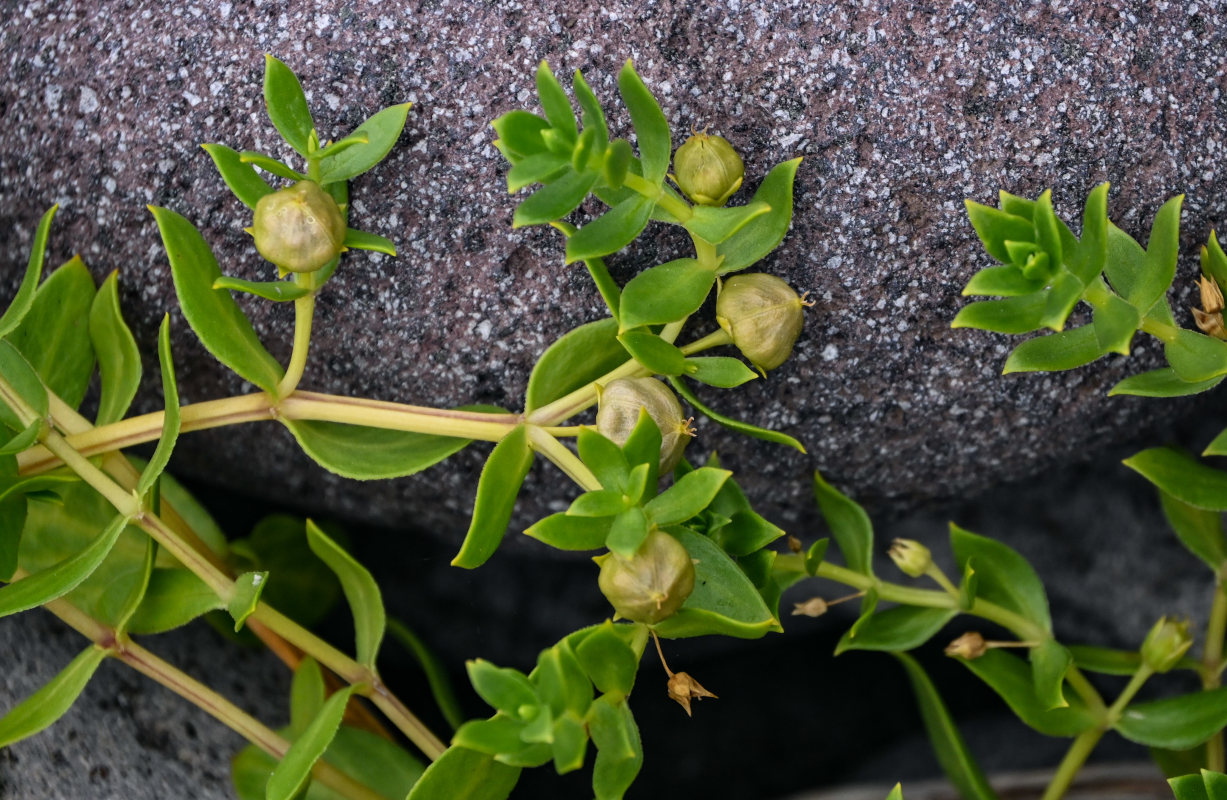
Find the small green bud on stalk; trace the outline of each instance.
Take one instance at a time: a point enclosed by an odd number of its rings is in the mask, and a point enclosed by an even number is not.
[[[249,230],[261,255],[286,272],[309,273],[323,268],[343,251],[347,228],[343,214],[334,199],[315,182],[305,180],[262,197],[255,207],[253,226]]]
[[[1172,620],[1165,616],[1157,621],[1145,639],[1141,649],[1142,662],[1156,673],[1164,673],[1173,669],[1190,648],[1193,642],[1192,637],[1189,632],[1189,620]]]
[[[683,143],[674,154],[674,181],[691,200],[701,205],[723,206],[742,184],[744,172],[743,160],[729,142],[721,137],[702,132],[694,134]]]
[[[962,658],[968,660],[973,660],[983,656],[990,646],[984,639],[982,635],[976,632],[968,632],[955,639],[946,647],[944,652],[948,656]]]
[[[619,616],[637,622],[653,624],[671,616],[678,610],[693,591],[695,579],[694,565],[689,553],[679,541],[666,532],[653,528],[644,542],[631,558],[627,559],[613,552],[594,558],[601,568],[597,584]]]
[[[921,577],[927,573],[933,563],[930,550],[922,544],[914,540],[895,538],[889,550],[888,554],[897,567],[908,576],[915,578]]]
[[[762,372],[778,367],[788,358],[801,331],[804,319],[804,308],[812,305],[779,278],[763,273],[735,275],[723,282],[716,301],[716,320],[746,358]]]
[[[663,382],[654,378],[623,378],[611,382],[600,389],[596,425],[598,432],[620,446],[624,446],[639,420],[640,410],[645,408],[661,432],[662,442],[659,469],[661,473],[671,471],[681,459],[682,453],[694,434],[677,398]]]

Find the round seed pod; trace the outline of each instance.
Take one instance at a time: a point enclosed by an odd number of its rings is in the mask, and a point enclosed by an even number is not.
[[[695,569],[689,553],[676,538],[654,527],[644,542],[629,560],[613,552],[595,559],[600,566],[598,585],[619,616],[637,622],[653,624],[673,615],[683,604],[694,589]]]
[[[284,271],[300,273],[313,272],[322,268],[343,251],[347,228],[343,214],[334,199],[315,182],[305,180],[262,197],[256,205],[251,233],[260,254]]]
[[[662,441],[659,470],[662,474],[672,470],[679,460],[692,435],[687,419],[683,415],[682,407],[673,392],[660,380],[653,378],[623,378],[611,382],[601,389],[596,420],[597,431],[621,447],[625,444],[639,419],[641,409],[646,409],[661,431]]]
[[[780,366],[789,356],[803,326],[805,301],[784,281],[775,276],[761,273],[735,275],[724,282],[716,302],[716,319],[721,328],[732,338],[733,342],[752,364],[764,372]]]
[[[686,140],[674,153],[674,179],[683,192],[695,203],[712,206],[723,206],[727,201],[741,186],[744,173],[744,165],[742,159],[729,142],[721,137],[704,133],[696,133]]]

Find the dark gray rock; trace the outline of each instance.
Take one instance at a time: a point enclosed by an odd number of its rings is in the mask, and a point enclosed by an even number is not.
[[[806,475],[815,466],[879,508],[966,493],[1092,452],[1173,412],[1177,405],[1102,396],[1114,381],[1155,361],[1154,348],[1068,375],[999,377],[1011,340],[949,327],[964,281],[987,263],[963,214],[963,197],[992,202],[998,187],[1029,195],[1054,186],[1058,212],[1073,220],[1088,189],[1111,179],[1110,211],[1120,225],[1144,239],[1151,214],[1171,194],[1187,192],[1181,276],[1192,276],[1194,247],[1225,214],[1219,167],[1227,117],[1222,98],[1221,19],[1209,5],[1149,7],[1100,3],[1056,11],[1024,3],[854,6],[842,3],[590,3],[560,11],[553,4],[322,2],[126,3],[28,2],[3,30],[5,136],[0,146],[0,253],[11,288],[39,214],[54,201],[63,206],[52,236],[53,260],[79,251],[98,276],[119,268],[125,307],[148,354],[162,313],[172,311],[184,398],[194,402],[248,389],[205,355],[177,315],[166,260],[145,203],[170,206],[202,226],[228,273],[255,279],[270,275],[240,230],[248,219],[196,145],[204,140],[278,151],[259,93],[264,51],[279,55],[299,72],[324,135],[341,135],[383,104],[414,100],[406,134],[387,163],[352,187],[356,222],[397,241],[401,257],[352,256],[322,299],[305,388],[424,404],[493,403],[516,409],[534,358],[559,334],[600,314],[600,301],[582,270],[563,267],[560,238],[546,230],[514,230],[488,121],[511,108],[536,108],[531,71],[543,57],[562,75],[581,68],[624,130],[627,117],[615,104],[614,75],[631,56],[678,131],[710,125],[745,152],[751,187],[774,163],[802,154],[793,233],[764,265],[817,298],[794,358],[765,381],[710,399],[735,415],[797,433],[811,448],[808,458],[700,425],[701,448],[724,453],[769,514],[789,525],[811,513]],[[351,516],[461,530],[480,460],[479,447],[427,475],[372,487],[333,479],[305,461],[283,429],[269,425],[184,437],[175,462],[180,472]],[[618,279],[685,250],[675,230],[652,229],[646,240],[610,262]],[[258,328],[276,356],[288,354],[289,308],[250,304]],[[531,517],[557,494],[554,471],[538,470]],[[155,388],[140,403],[148,411],[159,403]]]

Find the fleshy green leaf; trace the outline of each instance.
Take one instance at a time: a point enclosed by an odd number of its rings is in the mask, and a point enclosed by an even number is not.
[[[1108,220],[1107,224],[1105,274],[1115,291],[1127,300],[1137,294],[1137,287],[1146,269],[1146,252],[1135,240]]]
[[[580,517],[604,517],[618,514],[626,509],[627,503],[621,491],[609,490],[597,490],[583,493],[573,501],[566,512],[568,515]]]
[[[1051,198],[1051,190],[1045,190],[1037,199],[1033,216],[1035,235],[1035,241],[1050,257],[1050,263],[1056,265],[1063,263],[1063,256],[1057,220],[1053,212]]]
[[[277,302],[284,302],[298,299],[309,294],[312,290],[291,281],[281,280],[258,282],[235,278],[223,275],[214,282],[213,288],[217,290],[229,290],[242,292]]]
[[[566,263],[602,257],[616,252],[625,247],[639,235],[647,225],[654,202],[649,199],[636,195],[620,203],[596,219],[580,228],[566,243]]]
[[[158,348],[162,377],[164,408],[163,427],[154,453],[142,472],[135,492],[143,499],[167,466],[179,433],[181,420],[179,399],[170,347],[169,318],[168,313],[164,318],[159,331]]]
[[[274,577],[263,596],[265,601],[303,626],[311,626],[323,619],[341,597],[341,585],[332,570],[310,550],[304,518],[283,514],[269,514],[258,521],[248,537],[230,542],[231,555],[242,557],[241,569],[267,571]],[[339,538],[343,532],[333,530],[333,534]]]
[[[227,611],[235,622],[234,629],[236,633],[241,630],[247,618],[256,610],[268,579],[268,572],[252,572],[245,573],[235,578],[235,590],[234,594],[227,604]]]
[[[23,494],[13,493],[0,499],[0,581],[7,583],[11,581],[19,564],[18,560],[22,534],[27,515],[26,508],[26,498]]]
[[[1045,305],[1040,320],[1041,326],[1058,332],[1063,330],[1065,323],[1087,288],[1070,272],[1060,272],[1045,293]]]
[[[387,621],[389,631],[394,639],[403,645],[413,656],[425,674],[434,700],[440,711],[454,731],[463,723],[465,718],[452,686],[447,669],[439,657],[425,645],[419,637],[402,622],[390,617]]]
[[[472,440],[321,421],[290,420],[283,417],[281,421],[292,433],[306,454],[326,469],[341,476],[361,480],[377,480],[414,474],[436,464],[467,446]]]
[[[546,517],[528,528],[525,534],[557,549],[583,551],[604,548],[613,518],[574,517],[561,512]]]
[[[1048,293],[1042,291],[998,300],[977,301],[963,307],[951,323],[951,328],[973,328],[1000,333],[1015,334],[1027,333],[1043,327],[1043,317]]]
[[[598,139],[608,141],[608,131],[605,117],[598,100],[588,84],[578,70],[574,73],[573,82],[573,88],[576,99],[582,111],[582,123],[585,129],[592,129],[597,131]]]
[[[249,321],[229,294],[213,288],[214,283],[222,274],[208,245],[194,226],[182,216],[165,208],[151,207],[166,248],[182,313],[209,352],[245,379],[267,391],[275,391],[284,371],[263,346]]]
[[[453,745],[430,765],[414,785],[406,800],[455,800],[460,797],[469,800],[506,800],[518,780],[521,769],[496,762],[493,756]]]
[[[695,561],[695,589],[677,613],[655,625],[654,630],[663,638],[683,638],[712,634],[720,634],[741,638],[759,638],[768,632],[781,630],[778,622],[753,584],[737,564],[707,537],[684,529],[671,529]]]
[[[850,630],[840,640],[835,651],[836,655],[850,650],[906,651],[922,645],[958,614],[957,610],[949,609],[898,606],[872,615],[857,627],[855,637]]]
[[[1107,303],[1094,309],[1093,326],[1101,352],[1113,352],[1129,356],[1131,339],[1141,323],[1141,317],[1132,305],[1114,294],[1109,294]]]
[[[315,127],[300,82],[287,65],[271,55],[266,54],[264,85],[264,96],[269,117],[277,130],[290,146],[305,158],[308,153],[308,142]]]
[[[308,543],[312,551],[337,575],[353,615],[356,641],[356,659],[360,664],[373,669],[386,626],[386,617],[379,588],[369,571],[325,534],[313,521],[308,520],[306,524]]]
[[[1188,550],[1208,565],[1217,574],[1227,561],[1227,540],[1224,535],[1222,516],[1217,512],[1200,509],[1182,502],[1166,492],[1159,490],[1160,497],[1164,513],[1170,525],[1180,540]]]
[[[309,780],[312,768],[332,742],[338,731],[348,700],[357,687],[352,685],[339,690],[329,697],[314,719],[294,742],[268,779],[265,797],[269,800],[292,800]]]
[[[1026,341],[1017,346],[1010,354],[1003,369],[1003,374],[1033,371],[1056,371],[1072,369],[1089,363],[1099,358],[1104,352],[1099,341],[1095,326],[1087,325],[1082,327],[1044,335]]]
[[[698,357],[686,359],[684,372],[688,377],[703,383],[722,388],[734,388],[760,376],[736,358],[724,357]]]
[[[960,570],[974,557],[978,581],[977,597],[1018,613],[1046,630],[1052,630],[1047,599],[1041,581],[1029,563],[1013,549],[997,541],[971,533],[952,523],[950,527],[951,546]]]
[[[1217,798],[1211,798],[1207,791],[1205,784],[1200,774],[1191,774],[1171,779],[1168,782],[1177,800],[1217,800]]]
[[[640,78],[628,60],[618,74],[619,92],[629,112],[636,135],[643,171],[643,177],[652,184],[661,184],[665,177],[672,154],[671,136],[668,123],[656,100]]]
[[[0,338],[4,338],[17,328],[29,311],[41,278],[50,226],[53,217],[58,209],[57,204],[46,211],[41,218],[34,235],[26,270],[16,294],[8,307],[0,318]]]
[[[279,160],[255,151],[239,151],[239,158],[241,163],[254,165],[271,174],[292,181],[299,181],[304,180],[306,176],[288,166]]]
[[[88,331],[89,312],[96,294],[93,279],[80,257],[75,257],[52,273],[37,291],[23,321],[7,338],[35,370],[48,388],[75,410],[81,403],[94,371],[95,359]]]
[[[533,461],[533,452],[529,443],[527,426],[519,425],[496,445],[481,472],[470,526],[459,553],[451,562],[452,566],[475,568],[485,562],[496,550],[509,524],[517,495]]]
[[[96,295],[90,309],[88,325],[91,342],[97,357],[100,376],[100,389],[99,406],[96,422],[99,426],[119,421],[128,410],[139,386],[141,371],[140,355],[132,333],[124,321],[118,304],[117,273],[113,271],[104,281]]]
[[[593,702],[587,716],[587,722],[592,740],[598,749],[593,775],[593,788],[596,800],[620,800],[633,782],[642,765],[643,757],[642,746],[637,725],[625,700],[606,695]]]
[[[514,110],[494,120],[491,124],[499,138],[495,144],[513,164],[523,159],[544,152],[546,147],[541,135],[543,131],[549,128],[548,122],[535,114],[521,110]]]
[[[36,419],[0,447],[0,455],[10,455],[22,452],[37,442],[45,424],[44,420]]]
[[[48,410],[48,399],[46,390],[35,370],[16,348],[6,340],[0,340],[0,375],[12,388],[21,400],[40,418],[46,417]],[[15,410],[8,409],[7,405],[0,403],[0,421],[19,431],[26,429],[26,424],[21,421]]]
[[[271,193],[275,190],[260,176],[251,165],[242,161],[239,152],[222,144],[202,144],[201,146],[212,159],[225,184],[242,203],[253,210],[261,198]]]
[[[725,242],[753,220],[771,211],[771,206],[765,202],[754,201],[747,205],[730,207],[721,207],[698,205],[694,207],[692,216],[683,225],[690,233],[711,244],[719,244]]]
[[[598,378],[627,361],[626,352],[617,339],[618,325],[615,320],[607,318],[579,326],[558,339],[539,358],[530,375],[525,403],[526,411],[532,411],[558,399]]]
[[[1218,689],[1196,692],[1162,700],[1127,706],[1114,729],[1130,741],[1149,746],[1178,750],[1189,749],[1205,741],[1227,725],[1227,687]]]
[[[518,716],[521,706],[533,706],[539,702],[533,686],[525,676],[517,670],[499,667],[483,659],[476,659],[466,662],[466,670],[473,688],[486,703],[497,710],[505,712],[513,717]]]
[[[533,184],[539,183],[544,184],[551,182],[570,166],[570,161],[563,156],[550,152],[541,152],[527,157],[515,164],[507,173],[507,180],[508,192],[513,194]]]
[[[1199,509],[1218,512],[1227,511],[1227,474],[1200,463],[1185,453],[1171,448],[1152,448],[1140,452],[1122,463],[1140,473],[1152,483],[1175,499]]]
[[[1182,380],[1173,368],[1168,367],[1150,371],[1129,377],[1121,381],[1111,388],[1107,395],[1129,395],[1149,397],[1173,397],[1197,394],[1213,388],[1223,381],[1225,376],[1220,376],[1203,381],[1189,382]]]
[[[321,668],[316,660],[308,656],[302,659],[294,671],[290,695],[290,730],[294,738],[300,737],[319,714],[326,700],[326,688]]]
[[[598,177],[596,173],[579,173],[572,170],[537,190],[517,207],[513,216],[513,227],[517,228],[537,224],[547,223],[564,217],[576,209],[588,194]]]
[[[216,593],[198,577],[184,568],[155,568],[152,573],[141,604],[136,610],[128,625],[129,632],[135,635],[162,633],[181,626],[210,611],[225,609],[226,605]]]
[[[648,502],[644,509],[655,525],[664,526],[682,522],[698,514],[710,504],[725,482],[733,474],[729,471],[708,467],[701,467],[682,476],[666,491]]]
[[[1046,710],[1067,707],[1069,704],[1064,696],[1063,685],[1065,674],[1073,662],[1072,656],[1067,649],[1052,639],[1047,639],[1041,644],[1031,649],[1030,653],[1036,696]]]
[[[1164,343],[1164,355],[1170,365],[1180,379],[1189,382],[1207,381],[1227,374],[1227,342],[1187,329],[1178,329],[1175,334],[1175,338]]]
[[[1144,270],[1138,275],[1126,299],[1139,309],[1146,310],[1165,295],[1174,278],[1179,250],[1179,227],[1183,194],[1169,200],[1160,208],[1153,222],[1145,256]]]
[[[969,219],[986,250],[991,256],[1000,262],[1009,264],[1011,260],[1005,245],[1005,241],[1036,242],[1036,230],[1031,218],[1025,218],[966,199],[965,206]]]
[[[815,575],[824,558],[830,542],[829,538],[825,537],[816,541],[806,552],[804,563],[806,573],[811,576]]]
[[[581,429],[577,439],[577,447],[580,458],[593,473],[604,488],[618,492],[623,492],[631,470],[626,456],[616,444],[592,428],[586,426]]]
[[[574,139],[578,132],[574,112],[563,88],[550,69],[547,62],[543,60],[536,71],[536,84],[539,98],[547,119],[552,128],[570,136]]]
[[[629,354],[644,367],[654,373],[665,375],[679,375],[686,371],[687,361],[683,353],[675,346],[653,333],[641,331],[629,331],[617,337]]]
[[[146,551],[143,565],[136,580],[131,586],[128,594],[117,612],[115,628],[118,635],[127,633],[132,620],[145,598],[153,571],[153,567],[158,547],[156,540],[149,536],[146,541]]]
[[[349,180],[371,169],[386,157],[399,138],[404,127],[411,103],[403,103],[380,110],[366,120],[345,139],[351,139],[364,135],[368,138],[366,143],[359,143],[322,158],[320,162],[320,182],[324,184]]]
[[[861,506],[837,490],[823,479],[820,473],[815,472],[814,484],[816,500],[848,567],[854,571],[866,575],[872,575],[873,528],[868,516]]]
[[[761,202],[769,205],[770,211],[754,218],[732,236],[717,246],[717,252],[723,259],[716,272],[721,275],[743,269],[759,261],[777,247],[789,229],[793,212],[793,182],[802,159],[798,158],[777,165],[769,172],[760,185],[751,201],[751,205]]]
[[[965,296],[988,296],[1009,297],[1030,294],[1043,288],[1045,281],[1041,279],[1027,279],[1016,265],[1010,264],[985,268],[976,273],[961,292]]]
[[[1081,238],[1071,254],[1066,247],[1064,258],[1067,268],[1076,276],[1083,285],[1090,285],[1104,270],[1106,266],[1108,233],[1109,222],[1107,218],[1107,197],[1109,184],[1103,182],[1090,192],[1085,203],[1082,222]]]
[[[607,621],[583,639],[575,649],[575,656],[600,693],[630,695],[638,670],[639,660],[631,648],[616,630],[612,622]]]
[[[106,655],[106,651],[93,645],[80,654],[50,681],[25,700],[8,711],[0,721],[0,747],[5,747],[44,730],[60,718],[75,702]]]
[[[709,418],[721,425],[748,436],[792,447],[802,453],[806,452],[805,448],[797,439],[784,433],[756,426],[725,416],[711,409],[702,403],[690,388],[685,385],[682,381],[675,378],[670,378],[669,382],[678,393],[694,408]]]
[[[1052,708],[1037,695],[1031,666],[1023,659],[999,649],[990,649],[980,657],[972,660],[958,659],[1002,698],[1023,723],[1046,735],[1053,736],[1072,737],[1096,725],[1096,720],[1077,698],[1071,698],[1070,706]]]
[[[906,653],[895,653],[894,655],[903,665],[916,696],[924,724],[938,761],[946,775],[963,797],[975,800],[996,800],[996,796],[979,766],[971,754],[932,682],[918,662]]]
[[[392,241],[382,236],[352,228],[347,228],[346,237],[344,241],[344,246],[349,249],[354,249],[378,252],[390,256],[396,256],[396,248]]]
[[[1068,647],[1078,667],[1104,674],[1132,676],[1142,664],[1141,655],[1137,650],[1125,650],[1083,645],[1075,645]],[[1187,655],[1177,664],[1177,668],[1194,670],[1199,669],[1199,663]]]
[[[46,603],[64,595],[79,585],[95,571],[109,553],[127,524],[128,519],[122,515],[118,515],[82,550],[50,567],[26,576],[15,582],[0,587],[0,617],[26,610]]]
[[[632,558],[648,536],[650,527],[648,518],[643,509],[635,506],[619,512],[613,518],[605,544],[611,550],[621,556],[628,559]]]
[[[701,307],[715,282],[716,274],[695,259],[685,258],[672,261],[644,270],[629,281],[623,289],[620,307],[620,331],[653,324],[664,324],[684,319]]]

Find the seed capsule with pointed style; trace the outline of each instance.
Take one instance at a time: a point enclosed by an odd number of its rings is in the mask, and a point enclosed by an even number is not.
[[[732,338],[733,342],[751,363],[764,372],[779,366],[788,358],[801,331],[804,319],[803,309],[809,304],[780,278],[763,273],[738,274],[724,281],[717,298],[716,319],[721,328]]]
[[[704,133],[695,133],[683,143],[674,154],[674,179],[683,192],[693,201],[701,205],[723,206],[742,184],[744,172],[743,160],[729,142],[721,137]]]
[[[619,616],[637,622],[652,624],[674,615],[693,591],[695,580],[695,569],[689,553],[675,537],[654,527],[641,546],[629,560],[614,552],[593,559],[601,566],[598,585]]]
[[[322,268],[343,251],[347,228],[343,214],[334,199],[315,182],[305,180],[262,197],[256,204],[253,225],[249,230],[261,255],[285,271],[300,273],[313,272]]]
[[[661,431],[662,441],[659,469],[661,473],[670,472],[680,460],[683,452],[693,435],[677,398],[663,382],[654,378],[625,378],[612,381],[601,389],[595,427],[604,436],[620,446],[625,444],[639,419],[640,409],[646,409]]]

